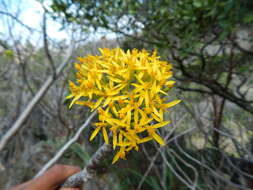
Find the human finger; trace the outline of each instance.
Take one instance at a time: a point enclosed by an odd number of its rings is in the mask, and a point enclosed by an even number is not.
[[[11,188],[10,190],[24,190],[28,185],[32,183],[32,180],[28,181],[24,183],[17,185]]]
[[[33,180],[33,189],[34,189],[38,188],[39,190],[42,186],[44,190],[51,190],[55,188],[61,184],[63,182],[70,176],[80,171],[80,168],[74,166],[64,165],[55,165],[55,166],[51,168],[41,176]]]

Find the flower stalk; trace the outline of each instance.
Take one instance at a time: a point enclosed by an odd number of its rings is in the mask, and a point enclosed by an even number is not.
[[[104,143],[97,151],[92,157],[89,161],[85,168],[80,172],[73,175],[67,179],[61,187],[66,187],[64,188],[71,187],[80,187],[81,185],[94,177],[96,170],[96,168],[98,168],[103,160],[112,152],[112,148],[110,144],[108,144]]]

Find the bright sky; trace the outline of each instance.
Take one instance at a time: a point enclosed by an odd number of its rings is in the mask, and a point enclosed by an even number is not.
[[[30,27],[41,31],[43,11],[43,9],[41,5],[38,1],[34,0],[4,0],[2,1],[9,4],[6,6],[11,8],[7,11],[15,16],[18,8],[19,7],[21,13],[18,19]],[[55,21],[54,21],[50,18],[48,18],[47,23],[47,32],[50,37],[50,38],[58,40],[68,40],[68,36],[69,36],[66,31],[62,30],[63,31],[60,31],[61,25]],[[20,36],[25,41],[28,37],[32,43],[36,43],[41,36],[41,33],[34,33],[31,35],[28,30],[21,26],[15,22],[15,26],[13,30],[12,31],[14,36],[18,37]],[[6,23],[6,19],[13,20],[9,18],[11,17],[4,16],[0,14],[0,35],[9,35],[8,32],[8,26]],[[107,34],[96,33],[89,37],[90,41],[91,40],[97,39],[103,36],[105,36],[108,38],[115,38],[115,35],[112,34],[107,32]],[[46,6],[50,4],[51,0],[44,0],[44,5]],[[2,10],[1,9],[6,12],[3,8],[0,0],[0,11]]]
[[[34,28],[38,30],[41,30],[42,22],[43,10],[41,4],[35,0],[5,0],[5,2],[9,8],[8,12],[14,15],[16,15],[18,7],[20,10],[20,14],[18,18],[21,21],[28,26],[32,28]],[[56,22],[51,19],[48,19],[47,24],[48,35],[52,38],[62,40],[62,39],[66,39],[68,36],[66,32],[65,31],[61,31],[59,30],[61,26],[60,24]],[[6,22],[7,16],[3,17],[4,16],[0,14],[0,33],[5,34],[6,34],[8,30],[8,26]],[[15,23],[15,30],[13,30],[15,36],[16,35],[22,34],[22,36],[29,35],[29,32],[24,28],[19,25],[19,24]],[[40,36],[37,34],[33,34],[32,38],[37,38]],[[0,7],[5,13],[7,11],[6,10]],[[2,3],[0,6],[3,6]],[[11,20],[9,16],[8,19],[10,19]]]
[[[40,3],[35,0],[23,0],[23,4],[26,6],[21,18],[23,22],[33,28],[41,28],[42,22],[43,10]],[[48,35],[53,38],[58,39],[63,39],[68,37],[67,33],[59,30],[61,26],[60,24],[56,22],[49,18],[47,21],[47,25]]]

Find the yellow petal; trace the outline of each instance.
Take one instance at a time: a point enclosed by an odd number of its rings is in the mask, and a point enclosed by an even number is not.
[[[81,98],[82,95],[77,95],[79,96],[75,96],[75,98],[74,98],[69,106],[70,109],[72,106],[75,102],[76,101]]]
[[[137,152],[139,149],[139,148],[136,144],[136,146],[134,146],[134,148]]]
[[[157,108],[153,106],[152,108],[153,108],[154,115],[155,113],[157,116],[161,116],[160,115],[157,109],[155,109]]]
[[[159,111],[159,115],[162,122],[163,120],[163,110],[161,108]]]
[[[126,118],[127,116],[127,123],[130,127],[131,119],[131,110],[128,110],[127,114]]]
[[[132,145],[126,148],[126,150],[127,152],[131,150],[135,147],[136,147],[136,145]]]
[[[113,149],[115,150],[117,143],[117,133],[115,131],[113,134]]]
[[[181,100],[175,100],[169,103],[163,105],[165,106],[163,107],[168,108],[172,107],[181,102]]]
[[[102,88],[99,80],[96,80],[97,87],[101,90],[102,90]]]
[[[171,87],[175,84],[175,81],[167,81],[165,84],[166,86]]]
[[[87,106],[91,108],[93,107],[93,102],[89,101],[76,101],[75,104],[80,105]]]
[[[137,142],[140,143],[144,143],[149,141],[153,139],[152,137],[146,137],[141,139]]]
[[[138,106],[141,106],[143,102],[144,98],[145,97],[141,96],[140,97],[138,101]]]
[[[146,120],[147,119],[147,115],[146,114],[143,110],[139,109],[138,110],[141,115],[143,120]]]
[[[152,113],[151,115],[153,119],[157,121],[157,122],[161,122],[161,119],[159,117]]]
[[[106,144],[109,144],[109,141],[107,132],[105,127],[103,127],[103,136]]]
[[[115,106],[111,106],[113,107],[111,108],[116,117],[118,117],[118,112]]]
[[[146,89],[145,96],[145,101],[146,107],[149,107],[149,95],[147,90]]]
[[[110,103],[112,99],[109,97],[108,96],[104,102],[103,107],[105,107]]]
[[[139,127],[143,126],[147,124],[153,120],[153,118],[146,118],[145,120],[141,120],[141,121],[138,125]]]
[[[67,96],[66,99],[70,99],[74,97],[74,96],[75,95],[71,94]]]
[[[120,120],[111,118],[106,118],[106,121],[112,125],[115,125],[113,124],[120,126],[127,127],[129,126]]]
[[[152,86],[151,89],[152,94],[155,94],[156,92],[156,81],[154,81]]]
[[[96,109],[98,107],[99,107],[104,98],[102,97],[100,98],[99,98],[93,107],[92,111]]]
[[[162,90],[159,90],[159,92],[160,92],[166,96],[169,95],[167,93]]]
[[[140,82],[141,84],[145,84],[144,83],[138,75],[135,75],[135,76],[139,83]]]
[[[123,139],[123,135],[121,131],[120,130],[119,137],[119,143],[122,143]]]
[[[162,122],[155,124],[149,127],[151,128],[155,129],[153,128],[159,128],[164,126],[170,123],[170,121],[166,121]]]
[[[110,80],[114,82],[121,83],[123,81],[121,80],[116,78],[110,77],[109,78]]]
[[[118,160],[120,157],[120,152],[118,152],[114,157],[112,163],[113,164],[118,161]]]
[[[129,142],[124,142],[120,143],[117,143],[117,145],[121,147],[125,147],[131,145],[131,143]]]
[[[160,145],[164,146],[165,144],[164,140],[156,133],[154,132],[152,132],[151,135]]]
[[[137,124],[139,119],[138,110],[139,109],[135,109],[134,112],[134,123]]]
[[[98,133],[100,131],[101,127],[97,127],[93,132],[91,135],[89,140],[92,141]]]

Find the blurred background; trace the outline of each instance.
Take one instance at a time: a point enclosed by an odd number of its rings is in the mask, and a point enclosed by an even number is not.
[[[173,65],[174,79],[178,82],[169,95],[173,98],[183,99],[181,103],[166,113],[166,118],[172,121],[169,126],[161,129],[160,133],[169,144],[161,149],[155,142],[144,143],[139,151],[128,154],[126,159],[112,165],[110,157],[104,161],[101,167],[97,169],[97,176],[86,185],[86,190],[106,189],[141,190],[151,189],[158,190],[186,190],[190,189],[221,190],[253,189],[253,29],[253,0],[247,0],[50,0],[0,0],[0,141],[12,126],[18,126],[17,132],[11,136],[0,153],[0,189],[5,189],[32,178],[76,132],[90,114],[89,110],[80,106],[75,106],[69,111],[68,106],[69,102],[64,99],[68,93],[68,81],[74,78],[73,64],[78,56],[98,53],[98,48],[107,48],[120,47],[125,50],[135,48],[140,49],[157,50],[161,59],[169,61]],[[83,167],[91,156],[103,142],[101,137],[89,143],[88,139],[93,127],[88,127],[79,138],[63,155],[58,163],[71,164]],[[22,113],[24,118],[20,120]],[[23,121],[17,124],[17,120]]]

